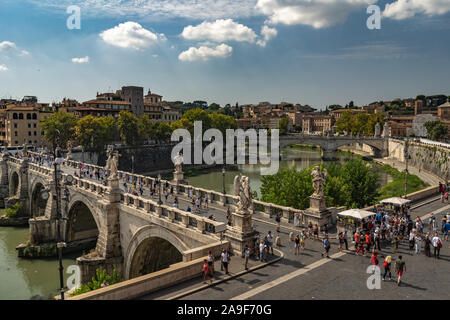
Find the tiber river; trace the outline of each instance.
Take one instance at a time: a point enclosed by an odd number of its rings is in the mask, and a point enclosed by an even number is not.
[[[29,299],[34,296],[40,296],[44,298],[52,297],[58,295],[59,279],[58,263],[56,259],[38,259],[30,260],[18,258],[15,247],[28,239],[28,228],[0,227],[0,300],[11,299]],[[319,149],[315,150],[306,150],[291,148],[286,148],[281,151],[280,169],[294,167],[299,170],[322,162]],[[225,186],[227,193],[233,193],[233,183],[235,175],[240,173],[250,177],[251,186],[252,190],[256,190],[260,196],[261,177],[259,165],[240,165],[232,167],[227,166],[225,177]],[[222,170],[212,170],[206,171],[202,170],[199,174],[186,177],[190,185],[222,192]],[[75,259],[82,254],[64,255],[63,264],[65,272],[69,265],[75,264]],[[391,177],[380,171],[380,184],[384,185],[392,181]],[[339,161],[346,161],[350,156],[342,155],[336,155]],[[65,274],[65,281],[69,275]]]

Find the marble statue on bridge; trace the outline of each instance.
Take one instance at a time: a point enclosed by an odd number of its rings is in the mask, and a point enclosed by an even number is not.
[[[107,150],[107,155],[108,157],[106,163],[106,169],[110,171],[109,179],[113,180],[118,179],[118,164],[120,155],[118,151],[114,151],[114,148],[110,145]]]
[[[320,198],[324,198],[324,191],[326,180],[327,174],[327,170],[325,169],[321,171],[319,166],[315,166],[311,173],[311,174],[313,178],[313,185],[314,191],[313,196]]]
[[[173,160],[175,167],[175,173],[182,173],[183,171],[182,172],[183,159],[183,155],[180,153],[173,158]]]
[[[252,207],[253,202],[249,179],[246,175],[241,177],[235,175],[234,184],[235,195],[239,197],[239,199],[237,205],[237,210],[241,212],[248,212]]]

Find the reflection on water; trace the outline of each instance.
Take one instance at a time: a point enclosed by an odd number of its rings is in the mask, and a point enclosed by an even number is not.
[[[29,228],[0,227],[0,299],[4,300],[17,299],[29,299],[33,296],[38,295],[47,298],[58,295],[59,281],[58,259],[24,259],[18,258],[15,248],[18,244],[25,242],[29,236]],[[75,260],[78,255],[64,255],[63,264],[65,270],[70,265],[75,264]],[[65,279],[71,275],[65,274]]]
[[[299,170],[323,163],[330,163],[330,161],[325,161],[321,160],[321,154],[319,150],[307,150],[292,148],[283,148],[280,153],[281,160],[279,162],[279,169],[292,168]],[[249,176],[252,190],[257,191],[260,198],[260,188],[262,184],[260,171],[261,165],[257,164],[245,164],[241,165],[227,166],[225,176],[225,189],[227,193],[234,194],[234,177],[238,174]],[[223,185],[223,179],[221,169],[215,170],[199,170],[199,174],[186,177],[189,183],[194,186],[218,191],[222,193]],[[392,181],[390,176],[380,170],[380,183],[382,186]],[[344,162],[352,158],[351,155],[340,154],[336,154],[337,161]]]

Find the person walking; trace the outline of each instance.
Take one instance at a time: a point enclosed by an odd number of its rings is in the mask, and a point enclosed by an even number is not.
[[[395,232],[393,236],[394,252],[395,253],[399,252],[398,251],[398,248],[400,240],[398,232]]]
[[[244,249],[244,266],[245,270],[248,270],[248,262],[250,255],[250,250],[248,246],[246,245]]]
[[[230,258],[230,256],[226,249],[224,249],[221,255],[222,257],[222,264],[225,270],[225,273],[228,274],[229,274],[228,269]]]
[[[447,241],[448,241],[448,237],[450,232],[450,222],[447,218],[447,220],[444,226],[444,240]]]
[[[415,240],[414,238],[415,244],[415,252],[417,256],[420,252],[422,244],[422,238],[420,234],[418,232],[415,236]]]
[[[213,256],[211,251],[209,251],[208,254],[207,260],[209,273],[212,280],[214,273],[214,256]]]
[[[386,277],[386,276],[389,272],[389,280],[392,280],[391,267],[391,261],[392,257],[391,256],[387,256],[384,261],[383,264],[384,270],[384,274],[382,280],[385,281]]]
[[[300,238],[299,234],[297,234],[294,240],[294,255],[298,255],[299,253],[300,242]]]
[[[440,249],[442,246],[442,242],[438,235],[437,231],[431,241],[431,242],[434,248],[434,258],[440,259]]]
[[[366,232],[365,238],[366,248],[367,252],[370,252],[371,246],[371,238],[369,234],[367,233]]]
[[[300,245],[303,250],[305,249],[307,235],[306,235],[305,231],[301,231],[300,236]]]
[[[281,221],[280,214],[278,213],[275,218],[276,223],[277,225],[276,230],[278,234],[280,231],[280,227]]]
[[[372,252],[371,259],[371,264],[373,265],[373,269],[378,266],[379,262],[377,256],[377,252],[374,247]]]
[[[264,240],[261,239],[260,241],[259,248],[259,260],[262,261],[263,261],[264,245]]]
[[[339,252],[341,252],[343,247],[344,242],[343,233],[344,232],[339,232],[338,237],[339,242],[339,246],[338,248]]]
[[[359,242],[355,244],[356,246],[357,244],[358,248],[356,252],[356,256],[361,250],[362,252],[363,257],[365,253],[364,248],[364,240],[362,240],[366,237],[362,236],[358,236]]]
[[[267,236],[268,244],[268,251],[271,255],[275,254],[273,252],[273,244],[274,238],[272,234],[271,235],[271,231],[269,231]]]
[[[207,284],[207,280],[209,275],[210,275],[209,273],[209,269],[207,259],[204,259],[203,270],[203,283],[206,284]],[[210,278],[210,283],[212,283],[212,278]]]
[[[322,258],[325,253],[326,255],[326,257],[329,258],[329,252],[331,245],[327,235],[326,237],[325,235],[323,242],[324,250],[321,254]]]
[[[348,250],[348,244],[347,235],[347,231],[346,229],[343,233],[343,238],[346,250]]]
[[[395,271],[397,272],[398,276],[397,285],[400,286],[401,280],[404,272],[406,272],[406,265],[404,261],[403,262],[401,254],[398,258],[398,259],[395,264]]]
[[[431,257],[431,244],[430,233],[427,233],[425,237],[424,244],[425,242],[424,251],[424,252],[427,257]]]

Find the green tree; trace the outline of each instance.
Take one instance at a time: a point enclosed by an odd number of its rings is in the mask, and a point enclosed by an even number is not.
[[[170,141],[170,139],[172,131],[172,126],[167,123],[162,122],[160,123],[156,123],[154,127],[154,134],[153,138],[157,141],[160,142],[166,142]]]
[[[76,127],[76,136],[79,143],[83,146],[85,150],[100,152],[104,149],[105,145],[109,144],[114,141],[114,137],[116,133],[115,121],[113,117],[107,117],[99,118],[88,115],[79,120],[78,121]]]
[[[336,122],[336,129],[338,133],[344,133],[344,131],[348,134],[352,134],[352,133],[354,129],[354,118],[350,111],[344,111],[341,116]]]
[[[286,135],[288,133],[289,125],[289,119],[288,117],[284,117],[279,121],[279,125],[278,129],[280,130],[280,135]]]
[[[424,124],[424,125],[427,130],[427,136],[429,139],[437,141],[443,139],[447,136],[448,130],[447,126],[446,126],[441,122],[437,120],[435,121],[429,121]]]
[[[203,131],[207,130],[207,129],[211,128],[211,120],[207,112],[199,108],[194,108],[196,109],[187,110],[189,111],[185,112],[180,120],[181,126],[186,129],[190,131],[191,135],[194,133],[194,122],[197,121],[201,121],[202,123],[202,127]]]
[[[235,119],[229,116],[219,113],[210,113],[209,116],[211,128],[215,128],[221,131],[225,137],[226,129],[237,129],[237,123]]]
[[[75,129],[77,122],[77,118],[72,114],[62,111],[58,111],[45,118],[41,121],[40,125],[44,132],[46,140],[51,143],[54,149],[56,145],[59,141],[60,147],[65,148],[68,141],[73,139],[75,135]]]
[[[360,160],[347,161],[343,164],[335,163],[326,166],[328,173],[327,182],[325,186],[325,192],[328,206],[346,206],[350,208],[361,207],[374,203],[378,195],[379,184],[377,171]],[[299,209],[305,209],[309,207],[309,197],[313,192],[311,173],[311,168],[296,171],[295,169],[288,169],[280,170],[277,174],[270,176],[263,176],[261,190],[262,201],[272,202],[280,205],[293,207]]]
[[[137,125],[138,134],[140,138],[140,140],[146,141],[153,138],[154,134],[154,125],[149,118],[148,115],[144,114],[138,120],[138,127]]]
[[[138,131],[138,118],[131,113],[132,112],[122,110],[119,115],[118,122],[118,127],[122,141],[127,145],[132,146],[138,145],[141,141]]]

